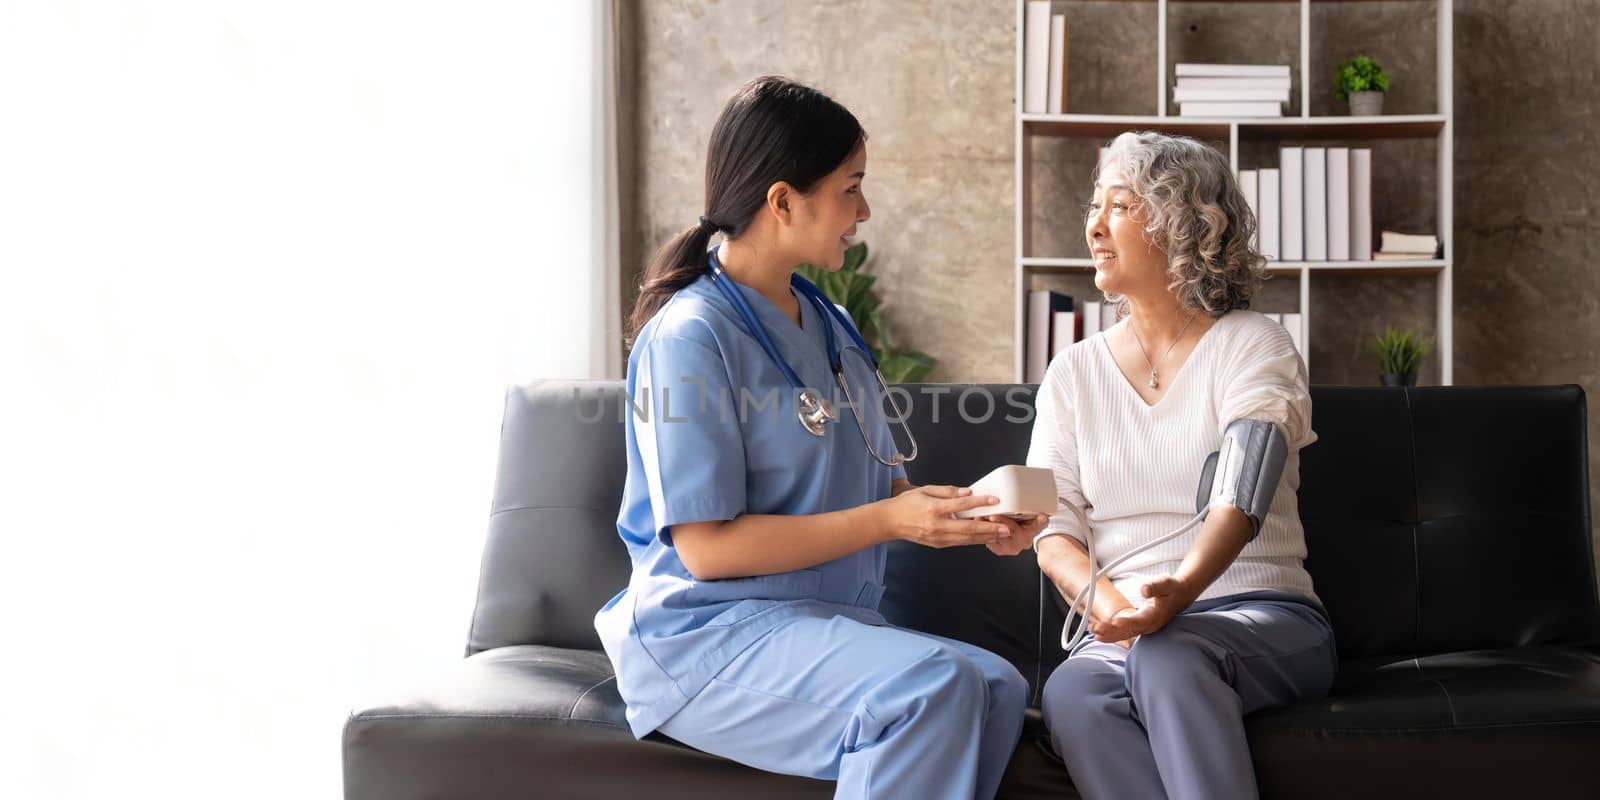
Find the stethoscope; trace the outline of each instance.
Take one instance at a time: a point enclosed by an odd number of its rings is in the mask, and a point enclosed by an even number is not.
[[[822,317],[831,371],[852,409],[859,409],[844,374],[843,353],[853,349],[872,367],[884,396],[888,397],[901,427],[911,447],[911,455],[903,455],[897,451],[886,460],[876,451],[858,413],[854,415],[869,453],[881,464],[891,467],[915,460],[918,451],[917,444],[906,423],[904,413],[888,388],[877,362],[855,328],[815,285],[797,273],[791,277],[791,286],[810,301]],[[825,435],[826,423],[838,421],[838,412],[818,391],[803,385],[797,375],[782,357],[740,291],[726,275],[714,250],[708,251],[708,263],[712,281],[733,306],[750,332],[780,370],[797,395],[797,417],[802,427],[817,438]],[[838,348],[830,318],[837,320],[853,339],[854,343]]]

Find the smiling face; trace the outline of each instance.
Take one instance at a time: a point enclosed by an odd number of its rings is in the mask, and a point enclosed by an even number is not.
[[[835,170],[815,183],[809,192],[800,195],[794,225],[788,236],[797,263],[810,263],[829,271],[836,271],[842,267],[845,249],[852,243],[857,224],[868,220],[871,213],[862,188],[866,165],[866,152],[864,142]]]
[[[1104,292],[1124,295],[1166,291],[1168,254],[1147,241],[1140,200],[1126,184],[1121,164],[1109,160],[1102,167],[1086,211],[1085,232],[1095,270],[1095,286]]]

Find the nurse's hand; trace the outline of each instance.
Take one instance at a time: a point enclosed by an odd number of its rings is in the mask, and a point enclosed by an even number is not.
[[[1011,530],[1003,525],[978,519],[962,519],[954,517],[954,513],[999,503],[999,498],[988,495],[972,495],[970,488],[932,485],[920,486],[874,504],[877,508],[886,539],[901,539],[936,548],[986,544],[1011,535]]]
[[[987,543],[988,550],[1002,556],[1015,556],[1031,548],[1032,538],[1043,530],[1049,519],[1048,515],[1037,514],[1029,519],[1019,522],[1005,515],[985,516],[984,520],[1004,525],[1010,530],[1010,536]]]

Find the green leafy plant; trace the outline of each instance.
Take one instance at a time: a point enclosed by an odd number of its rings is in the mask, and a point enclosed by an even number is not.
[[[1388,327],[1383,334],[1376,336],[1369,344],[1370,349],[1380,362],[1380,372],[1387,374],[1405,375],[1416,372],[1421,359],[1431,351],[1434,339],[1420,340],[1413,331]]]
[[[1387,92],[1390,85],[1390,77],[1376,61],[1364,55],[1358,55],[1339,64],[1336,71],[1334,93],[1338,100],[1346,101],[1351,93],[1367,91]]]
[[[808,264],[799,265],[798,272],[820,288],[827,297],[846,310],[863,338],[871,348],[886,382],[891,384],[921,382],[938,363],[935,359],[920,351],[899,351],[894,348],[880,314],[881,300],[872,289],[877,277],[865,271],[868,249],[864,242],[857,242],[845,250],[843,266],[836,272],[829,272]]]

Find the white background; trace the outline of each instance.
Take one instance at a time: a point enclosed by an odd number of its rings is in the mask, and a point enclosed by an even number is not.
[[[492,484],[504,386],[531,378],[599,376],[583,344],[595,332],[589,228],[592,94],[588,70],[594,10],[588,2],[40,2],[8,0],[0,8],[0,634],[0,796],[18,798],[143,797],[339,797],[339,734],[349,708],[459,660],[465,641]]]

